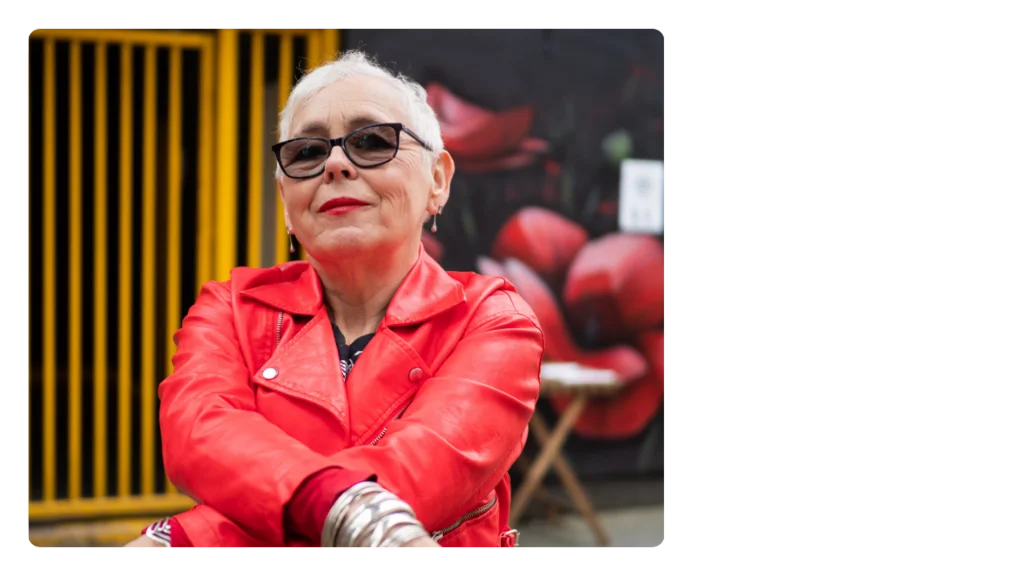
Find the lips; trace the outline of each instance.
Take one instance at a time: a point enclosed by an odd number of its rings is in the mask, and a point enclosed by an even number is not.
[[[322,205],[318,211],[321,213],[342,208],[352,208],[369,205],[368,203],[352,198],[344,197],[340,197],[329,200]]]

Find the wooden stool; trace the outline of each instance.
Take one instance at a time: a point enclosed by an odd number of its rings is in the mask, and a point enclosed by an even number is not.
[[[621,389],[622,385],[614,371],[587,368],[574,363],[544,363],[541,372],[541,396],[570,395],[574,398],[561,416],[552,432],[539,413],[535,412],[528,426],[541,448],[540,453],[530,466],[521,485],[513,496],[509,520],[510,525],[515,526],[549,470],[553,465],[560,481],[565,488],[574,506],[585,520],[601,546],[609,546],[610,540],[587,495],[562,452],[562,448],[571,430],[591,397],[614,395]]]

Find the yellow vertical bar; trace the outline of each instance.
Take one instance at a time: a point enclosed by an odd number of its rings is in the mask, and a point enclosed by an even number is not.
[[[95,156],[94,213],[94,314],[93,334],[94,354],[93,358],[94,376],[94,496],[99,497],[106,495],[106,434],[107,362],[107,312],[106,308],[107,288],[107,238],[106,234],[107,218],[107,165],[107,101],[106,44],[100,41],[96,46],[95,78],[94,145]]]
[[[288,33],[282,33],[280,41],[280,47],[278,93],[278,111],[283,110],[291,90],[294,73],[293,64],[292,35]],[[280,263],[288,261],[288,240],[285,232],[286,228],[283,204],[279,196],[276,203],[277,209],[277,226],[274,232],[276,241],[276,262]],[[279,141],[286,139],[287,135],[278,134]]]
[[[214,49],[215,45],[212,41],[201,47],[199,106],[200,112],[199,127],[198,176],[197,190],[198,232],[196,253],[197,265],[196,294],[203,284],[213,277],[213,255],[214,243],[212,234],[213,216],[213,192],[214,176],[212,160],[214,136],[213,116],[214,96],[213,86],[214,68]]]
[[[44,133],[43,138],[44,142],[43,257],[43,429],[43,499],[47,501],[55,499],[56,459],[55,441],[56,431],[56,408],[55,404],[56,386],[56,278],[56,225],[55,221],[56,203],[55,158],[56,152],[55,117],[56,113],[55,96],[55,41],[48,37],[44,43]]]
[[[307,65],[306,72],[311,71],[320,65],[324,64],[324,29],[312,29],[306,35],[306,56]],[[300,245],[297,249],[299,253],[299,259],[305,260],[306,256],[306,248]]]
[[[238,30],[223,30],[218,30],[218,75],[217,120],[217,158],[218,162],[215,215],[217,236],[212,243],[216,246],[215,280],[226,280],[236,263],[237,238],[236,234],[237,200],[236,196],[239,192],[237,185],[237,88],[238,80],[237,60]]]
[[[169,72],[169,111],[168,126],[169,130],[167,238],[167,255],[166,350],[165,374],[170,375],[173,371],[172,359],[175,349],[173,336],[180,323],[181,271],[180,237],[181,213],[181,94],[182,86],[181,51],[179,47],[171,48]],[[173,493],[177,490],[168,479],[166,486],[166,493]]]
[[[322,60],[322,47],[321,30],[308,30],[306,34],[307,38],[307,47],[306,70],[307,72],[319,66]]]
[[[155,488],[155,452],[154,448],[155,382],[156,357],[155,352],[156,336],[155,311],[156,281],[155,275],[156,245],[156,107],[157,103],[156,84],[156,45],[148,44],[145,51],[144,75],[143,176],[142,258],[141,305],[141,374],[139,380],[141,391],[141,491],[143,495],[151,495]]]
[[[324,54],[322,52],[324,45],[321,41],[321,31],[313,29],[306,32],[306,73],[318,66]]]
[[[264,36],[262,32],[252,31],[251,66],[249,137],[249,184],[247,250],[248,265],[255,268],[261,266],[262,246],[263,161],[263,96]]]
[[[81,306],[82,268],[81,263],[82,221],[82,188],[81,183],[82,163],[81,126],[82,122],[81,105],[81,45],[77,40],[70,43],[69,73],[69,94],[70,98],[69,113],[69,206],[70,210],[69,233],[69,305],[68,358],[69,415],[68,426],[69,498],[76,501],[81,495],[81,394],[82,380],[81,335],[82,313]]]
[[[336,58],[339,47],[339,42],[338,31],[335,29],[326,29],[322,31],[323,41],[323,50],[321,64]]]
[[[322,58],[323,45],[322,38],[322,30],[308,30],[306,34],[307,40],[307,45],[306,72],[311,71],[322,63]],[[305,259],[305,251],[303,246],[298,245],[297,250],[299,259]]]
[[[131,363],[132,261],[132,247],[135,243],[132,234],[132,45],[124,43],[121,50],[120,155],[119,163],[120,173],[119,234],[119,281],[118,298],[119,302],[118,359],[119,370],[118,425],[118,496],[129,496],[130,486],[129,457],[131,441],[130,430]]]

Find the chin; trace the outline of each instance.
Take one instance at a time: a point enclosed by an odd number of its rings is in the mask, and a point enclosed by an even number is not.
[[[307,248],[307,252],[313,252],[323,255],[342,255],[346,252],[372,250],[380,246],[381,242],[376,234],[357,226],[343,226],[324,232],[318,236],[314,245]]]

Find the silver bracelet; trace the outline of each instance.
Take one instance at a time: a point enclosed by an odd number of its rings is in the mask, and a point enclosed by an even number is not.
[[[409,509],[394,508],[389,506],[386,509],[375,515],[375,519],[371,522],[367,530],[362,531],[353,541],[353,547],[379,547],[389,531],[399,525],[404,524],[421,525]],[[394,504],[398,501],[391,501],[386,504]]]
[[[386,492],[379,484],[372,482],[362,482],[353,486],[344,492],[338,499],[343,502],[343,508],[348,509],[354,501],[362,496],[372,494]]]
[[[333,504],[328,514],[321,536],[321,547],[392,547],[401,546],[417,538],[429,536],[409,505],[374,482],[362,482],[345,491]]]
[[[321,547],[327,547],[332,546],[334,536],[336,532],[337,522],[337,518],[344,509],[341,503],[341,498],[338,498],[334,503],[329,511],[322,529],[321,540]]]
[[[390,494],[380,494],[370,501],[366,502],[365,509],[369,511],[369,518],[363,526],[359,526],[358,529],[353,530],[352,539],[352,545],[358,547],[364,545],[359,543],[370,532],[385,518],[391,515],[398,514],[403,514],[415,520],[415,515],[411,508],[404,502]]]
[[[426,532],[421,523],[413,516],[403,512],[399,512],[383,517],[380,522],[375,524],[367,545],[371,547],[390,547],[387,543],[392,540],[403,537],[407,532],[411,535],[413,530],[416,536],[426,536]]]
[[[381,547],[400,547],[412,541],[422,537],[430,537],[422,526],[418,524],[416,525],[401,525],[397,527],[389,533],[381,544]]]
[[[321,547],[334,547],[341,524],[350,510],[350,506],[355,499],[365,494],[373,492],[383,492],[383,488],[373,482],[361,482],[346,490],[333,504],[329,512],[322,531],[321,542]]]
[[[404,543],[416,537],[426,535],[425,531],[412,510],[406,503],[390,493],[376,495],[372,502],[366,502],[353,518],[351,527],[343,527],[343,537],[339,538],[337,545],[353,547],[380,547],[387,536],[391,534],[392,529],[401,526],[407,530],[415,530],[415,533],[402,532],[400,540]]]
[[[354,503],[350,506],[351,514],[346,516],[341,523],[335,542],[335,547],[351,547],[368,532],[372,529],[374,516],[378,507],[383,503],[396,497],[389,492],[383,490],[373,494],[369,501]]]

